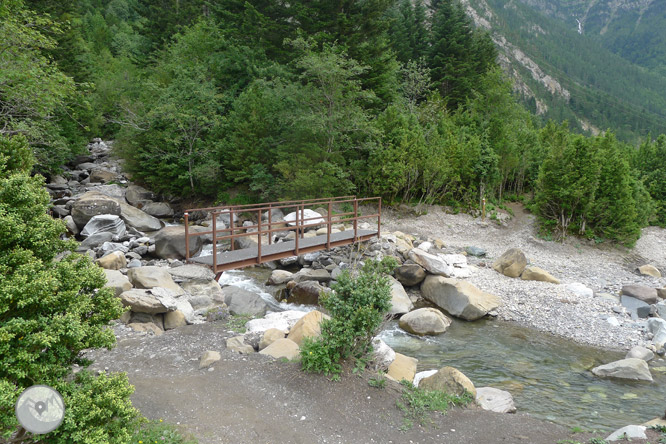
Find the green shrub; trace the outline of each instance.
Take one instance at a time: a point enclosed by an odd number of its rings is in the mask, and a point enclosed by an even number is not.
[[[370,349],[370,342],[380,327],[390,307],[391,294],[390,289],[390,282],[387,276],[397,265],[395,259],[389,257],[379,261],[367,261],[356,277],[346,269],[339,277],[337,283],[332,286],[333,292],[320,296],[320,302],[332,318],[321,323],[322,335],[316,339],[306,339],[301,349],[301,364],[304,371],[331,374],[336,378],[342,370],[341,362],[349,358],[362,358]]]
[[[397,402],[397,406],[402,410],[405,415],[405,420],[403,425],[403,429],[410,428],[414,420],[423,426],[430,421],[429,412],[435,412],[447,413],[446,412],[450,406],[465,406],[473,401],[473,397],[469,392],[465,391],[463,395],[458,396],[435,390],[431,391],[424,390],[417,387],[405,380],[400,382],[404,386],[401,398]]]
[[[103,271],[84,256],[69,253],[76,244],[59,239],[66,230],[63,223],[48,216],[49,195],[44,189],[42,176],[29,177],[30,162],[13,159],[11,154],[2,161],[4,171],[0,180],[0,226],[4,227],[0,241],[0,436],[7,439],[20,430],[13,407],[19,395],[25,388],[37,384],[51,385],[60,391],[67,407],[63,424],[45,438],[48,443],[125,443],[137,413],[132,407],[129,399],[132,389],[124,375],[96,376],[83,372],[72,378],[72,364],[85,366],[89,363],[80,357],[81,351],[91,348],[111,347],[116,343],[113,331],[104,327],[123,313],[123,307],[110,288],[103,288],[105,277]],[[25,153],[25,140],[15,139],[9,145],[18,143],[16,154]],[[28,436],[22,442],[33,442]]]
[[[174,426],[165,424],[160,420],[146,423],[139,429],[135,432],[131,439],[130,443],[138,443],[151,444],[155,443],[164,444],[194,444],[198,441],[194,439],[184,437],[178,429]]]

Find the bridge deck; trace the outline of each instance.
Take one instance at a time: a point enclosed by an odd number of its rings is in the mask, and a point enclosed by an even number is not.
[[[296,242],[292,240],[261,246],[261,258],[259,258],[257,246],[236,250],[217,253],[217,266],[216,273],[231,269],[240,268],[283,258],[326,249],[327,245],[327,235],[319,235],[314,237],[298,238],[298,251],[296,251]],[[335,247],[354,243],[354,230],[347,230],[330,234],[330,246]],[[358,229],[357,234],[357,241],[364,241],[377,236],[377,230],[366,230]],[[213,267],[213,254],[209,255],[189,258],[193,262]]]

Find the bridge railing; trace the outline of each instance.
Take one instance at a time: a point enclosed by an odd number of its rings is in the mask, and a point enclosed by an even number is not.
[[[257,263],[262,263],[262,238],[266,235],[268,245],[273,244],[273,233],[289,231],[294,231],[295,255],[299,255],[299,238],[303,239],[307,228],[326,226],[326,248],[330,250],[332,225],[344,223],[352,223],[354,232],[353,241],[358,240],[358,222],[376,218],[377,228],[377,236],[380,236],[381,214],[381,197],[359,198],[352,196],[341,196],[339,197],[277,202],[243,205],[228,205],[184,210],[186,260],[190,261],[190,239],[194,237],[212,235],[213,253],[213,269],[217,271],[218,242],[229,240],[232,252],[235,248],[235,240],[245,237],[256,237],[257,245]],[[195,211],[210,212],[212,229],[204,231],[191,231],[189,224],[189,214]],[[280,220],[274,221],[272,212],[278,208],[284,214],[295,213],[295,220],[291,221]],[[305,218],[305,209],[326,208],[326,215]],[[249,226],[236,226],[236,221],[241,219],[241,215],[256,219],[256,224]],[[376,213],[363,215],[359,215],[359,205],[376,205]],[[220,228],[217,221],[221,215],[230,222]],[[336,208],[342,208],[341,212],[335,213]],[[263,221],[264,212],[267,220]]]

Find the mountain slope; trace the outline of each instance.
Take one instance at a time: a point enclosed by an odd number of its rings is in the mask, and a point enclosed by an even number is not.
[[[501,52],[500,62],[516,81],[516,88],[528,106],[539,115],[558,120],[566,119],[581,130],[594,132],[611,127],[621,139],[633,141],[648,133],[666,133],[666,77],[659,74],[658,69],[648,70],[612,52],[604,42],[622,35],[615,27],[626,31],[628,15],[608,20],[590,4],[597,2],[575,1],[567,2],[531,0],[506,2],[499,0],[464,0],[463,4],[478,26],[488,29]],[[574,18],[579,14],[582,19],[580,29]],[[651,1],[645,0],[646,7],[650,7]],[[646,20],[645,13],[639,24]]]

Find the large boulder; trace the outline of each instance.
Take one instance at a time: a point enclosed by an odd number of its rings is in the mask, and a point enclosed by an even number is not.
[[[621,290],[621,295],[629,296],[640,300],[648,304],[653,304],[657,303],[659,299],[658,297],[657,290],[653,288],[641,285],[624,285]]]
[[[120,251],[113,251],[108,254],[97,260],[96,263],[101,267],[105,269],[118,270],[127,267],[127,262],[124,253]]]
[[[268,309],[268,305],[260,295],[235,286],[227,286],[222,289],[224,296],[224,301],[227,305],[231,314],[236,315],[264,316]]]
[[[93,234],[80,243],[77,248],[77,251],[81,252],[85,252],[87,250],[95,248],[105,243],[112,241],[113,237],[113,234],[108,232],[103,232],[101,233]]]
[[[166,268],[173,278],[184,281],[194,281],[207,282],[215,278],[215,273],[209,268],[202,265],[190,264],[187,264],[176,267]]]
[[[182,259],[186,257],[185,230],[183,226],[168,226],[158,231],[154,236],[155,242],[155,255],[162,259]],[[203,240],[202,236],[190,236],[189,241],[189,252],[191,257],[197,254],[201,251],[203,244]]]
[[[323,219],[321,214],[309,209],[305,209],[298,212],[298,221],[300,226],[304,224],[308,225],[315,224],[321,224],[325,223],[325,219]],[[296,226],[296,220],[297,212],[292,212],[284,216],[284,221],[288,222],[289,226]],[[302,221],[305,219],[311,219],[304,222]]]
[[[415,310],[403,315],[399,321],[399,327],[410,333],[418,335],[437,335],[445,332],[452,322],[440,311],[436,309],[427,307]]]
[[[259,352],[261,354],[267,355],[277,359],[284,358],[289,360],[293,360],[298,358],[300,354],[300,350],[299,345],[287,338],[283,338],[275,341]]]
[[[165,217],[169,217],[174,215],[174,211],[172,207],[168,203],[164,202],[148,202],[141,208],[144,212],[152,216],[159,218]]]
[[[104,271],[106,276],[107,282],[105,286],[113,289],[117,297],[122,293],[131,289],[132,285],[127,277],[120,272],[116,270],[105,269]]]
[[[491,387],[481,387],[476,389],[476,402],[482,409],[499,413],[513,413],[517,410],[513,399],[510,392]]]
[[[186,315],[180,310],[173,310],[175,311],[170,311],[164,314],[164,329],[167,330],[173,329],[187,325]]]
[[[89,178],[90,183],[106,183],[115,180],[117,176],[114,172],[98,168],[91,171]]]
[[[96,192],[88,192],[81,196],[72,206],[71,215],[77,226],[81,229],[95,216],[104,214],[113,215],[121,215],[121,209],[119,203],[114,199]]]
[[[610,378],[636,380],[641,381],[653,381],[648,365],[644,360],[636,358],[627,358],[596,367],[592,369],[592,373],[597,376]]]
[[[451,276],[453,273],[453,267],[448,264],[444,259],[435,255],[429,253],[419,248],[414,248],[409,251],[408,256],[412,261],[421,266],[430,273],[434,275],[441,275],[447,277]]]
[[[299,320],[291,329],[287,337],[289,339],[293,341],[300,346],[302,345],[305,337],[314,338],[321,336],[321,323],[324,318],[327,317],[317,310],[315,310],[308,313]]]
[[[138,313],[158,314],[168,312],[169,310],[156,295],[152,294],[149,290],[141,289],[131,289],[120,294],[119,297],[124,306],[129,306],[133,312]]]
[[[126,227],[124,222],[118,215],[106,214],[94,216],[89,220],[79,234],[85,238],[98,233],[107,232],[111,233],[113,237],[122,238],[126,233]]]
[[[547,282],[555,284],[560,284],[560,281],[546,271],[538,267],[534,266],[530,266],[525,268],[521,275],[521,279],[526,280],[538,281]]]
[[[160,230],[162,228],[162,224],[160,220],[146,213],[139,209],[125,203],[119,202],[121,211],[120,215],[127,225],[143,232],[149,231],[148,232]]]
[[[494,262],[492,266],[494,270],[509,277],[515,278],[520,276],[524,270],[527,264],[527,260],[524,254],[521,250],[514,248],[508,250],[504,253]]]
[[[647,428],[646,426],[636,425],[628,425],[617,430],[610,434],[605,440],[609,442],[620,441],[624,442],[626,441],[630,441],[634,439],[647,439],[647,436],[645,432]]]
[[[422,379],[419,384],[419,388],[431,391],[439,391],[453,395],[461,395],[466,391],[470,393],[473,397],[476,397],[476,390],[472,382],[460,371],[452,367],[447,367],[442,368],[432,376]]]
[[[644,347],[640,346],[635,346],[626,354],[625,358],[634,358],[641,359],[647,362],[654,358],[654,353],[650,350]]]
[[[269,313],[263,318],[250,320],[246,324],[246,329],[248,333],[253,332],[264,332],[272,328],[285,331],[289,331],[295,324],[298,320],[306,314],[306,312],[295,310],[286,310],[288,311]]]
[[[280,285],[286,283],[292,279],[293,273],[285,270],[277,269],[272,271],[270,278],[268,280],[267,285]]]
[[[420,265],[416,264],[405,264],[400,266],[395,269],[395,276],[403,285],[408,286],[415,286],[419,284],[424,280],[426,276],[426,272]]]
[[[410,312],[413,309],[414,305],[409,297],[405,291],[401,283],[394,278],[390,278],[391,280],[391,307],[389,311],[389,315],[397,315]]]
[[[125,194],[125,198],[130,205],[134,206],[138,206],[151,201],[156,198],[155,194],[138,185],[130,185],[127,189]]]
[[[485,316],[488,312],[497,308],[500,304],[500,299],[496,296],[481,290],[468,282],[431,275],[426,278],[421,286],[421,291],[424,298],[432,302],[452,315],[467,320],[475,320]]]
[[[305,282],[300,282],[293,287],[287,300],[290,303],[310,305],[318,305],[320,293],[327,289],[315,281],[303,281]]]
[[[660,271],[655,266],[648,264],[638,267],[638,271],[641,275],[650,276],[654,277],[659,278],[662,276]]]
[[[254,348],[252,345],[245,343],[244,336],[240,335],[242,336],[237,336],[226,340],[226,347],[228,350],[242,354],[250,354],[255,352]]]
[[[263,333],[259,342],[258,347],[259,351],[263,350],[277,340],[285,338],[285,331],[273,328],[270,328]]]
[[[399,353],[395,353],[395,358],[388,368],[387,377],[396,381],[406,380],[411,383],[415,377],[418,361],[416,358],[406,356]]]
[[[127,275],[130,281],[136,288],[143,289],[149,289],[155,287],[161,287],[172,291],[175,297],[184,293],[183,289],[177,284],[173,280],[171,276],[166,269],[154,266],[143,266],[145,267],[140,267],[129,269]]]

